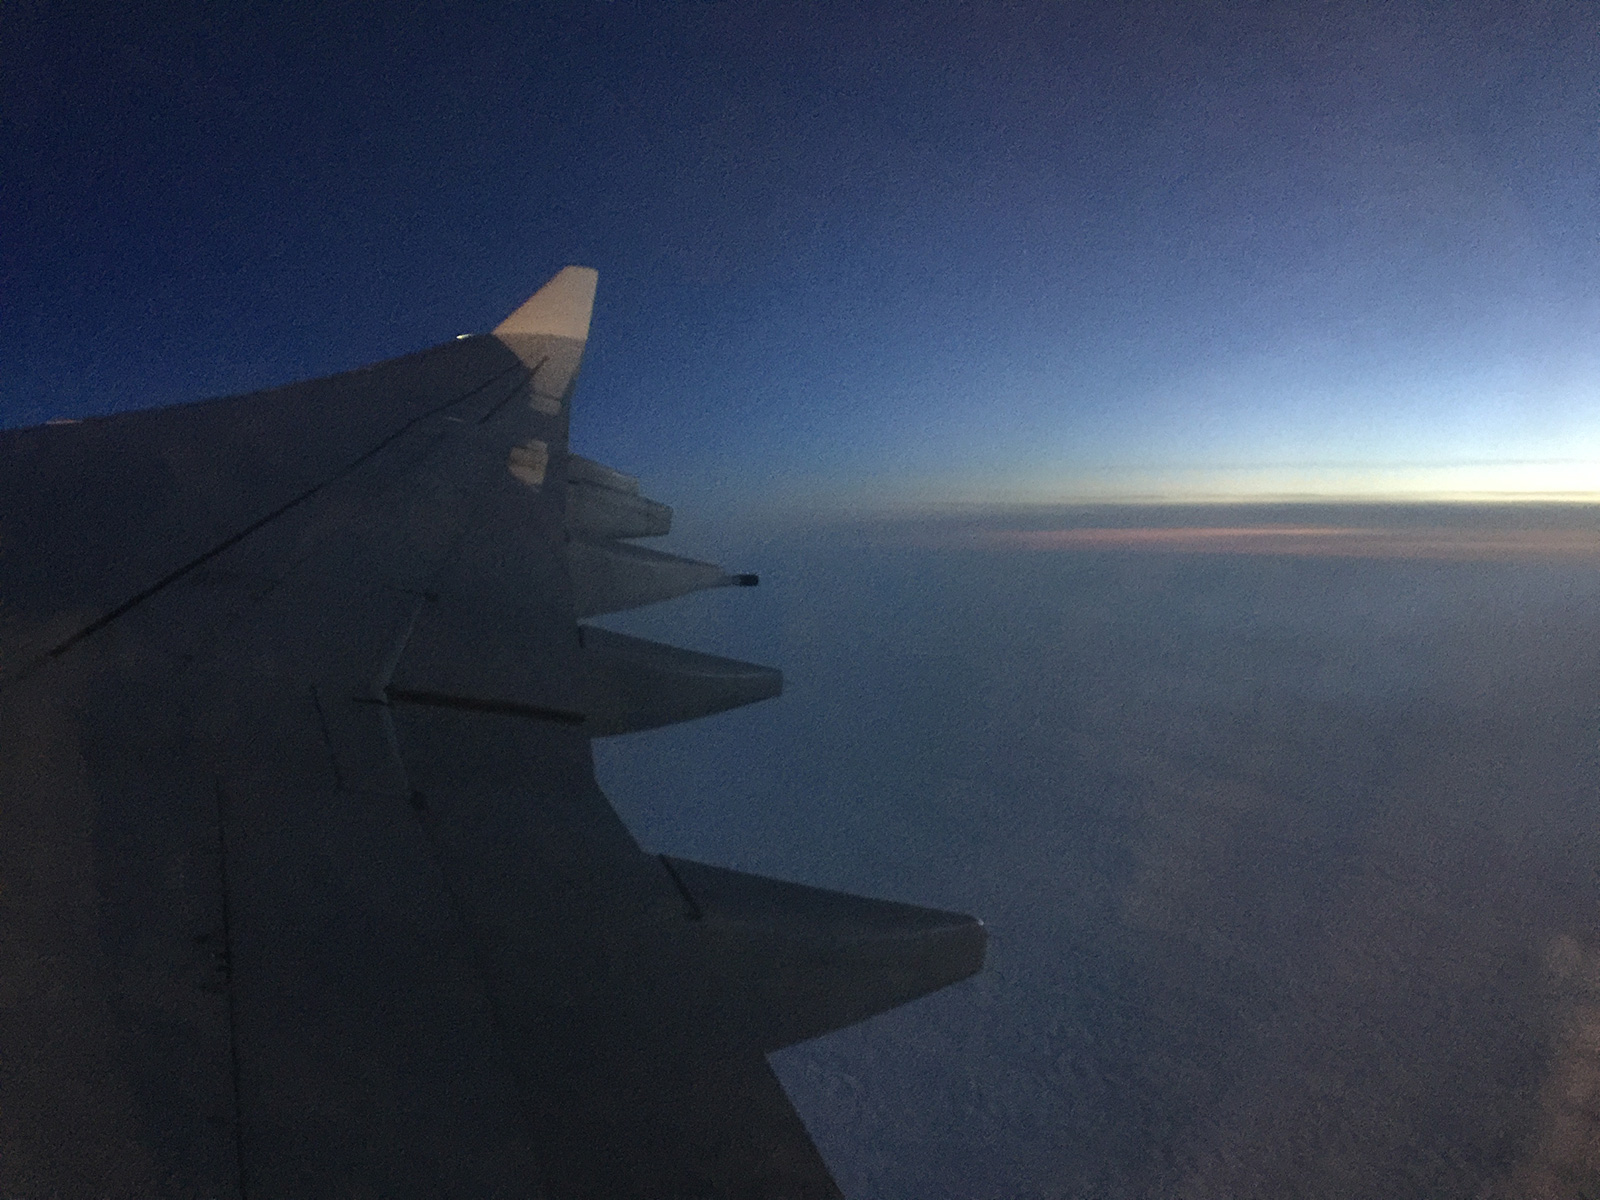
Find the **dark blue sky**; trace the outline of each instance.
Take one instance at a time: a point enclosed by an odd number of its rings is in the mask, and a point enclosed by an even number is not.
[[[32,2],[6,6],[1,421],[11,424],[232,393],[328,372],[490,327],[564,263],[601,270],[594,336],[574,425],[578,447],[650,478],[662,498],[720,504],[865,504],[1163,496],[1600,493],[1600,19],[1589,4],[883,4],[619,3],[577,5],[160,5],[149,13]]]

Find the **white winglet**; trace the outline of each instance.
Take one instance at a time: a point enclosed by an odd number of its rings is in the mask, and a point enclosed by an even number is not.
[[[568,265],[494,329],[494,335],[513,335],[520,334],[554,336],[583,341],[587,339],[597,282],[597,270]]]

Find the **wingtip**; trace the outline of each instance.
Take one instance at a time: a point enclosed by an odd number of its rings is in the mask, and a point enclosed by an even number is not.
[[[578,266],[566,266],[494,329],[494,335],[520,334],[554,336],[583,341],[587,339],[598,275],[595,269]]]

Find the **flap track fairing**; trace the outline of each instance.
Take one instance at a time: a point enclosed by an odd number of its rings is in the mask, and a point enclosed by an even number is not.
[[[768,1052],[853,1024],[971,976],[982,968],[987,945],[984,923],[972,916],[816,888],[662,855],[662,860],[702,933],[710,967],[725,997],[736,997],[737,1012],[723,1014],[730,1027]]]
[[[575,609],[580,619],[639,607],[710,588],[733,586],[750,586],[758,581],[755,575],[732,575],[716,564],[684,558],[619,541],[596,541],[574,537],[567,546],[567,561],[572,583]]]
[[[697,718],[780,695],[783,675],[776,669],[678,648],[593,627],[579,627],[584,672],[583,699],[586,729],[592,737],[639,731]]]
[[[634,493],[569,479],[566,514],[568,528],[574,535],[592,539],[618,539],[663,536],[670,533],[673,512],[670,507]]]

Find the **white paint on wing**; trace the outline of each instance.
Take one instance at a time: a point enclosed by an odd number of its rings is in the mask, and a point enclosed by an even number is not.
[[[513,476],[531,488],[539,488],[544,481],[549,459],[548,445],[543,440],[533,439],[526,443],[513,447],[508,458],[508,468]]]

